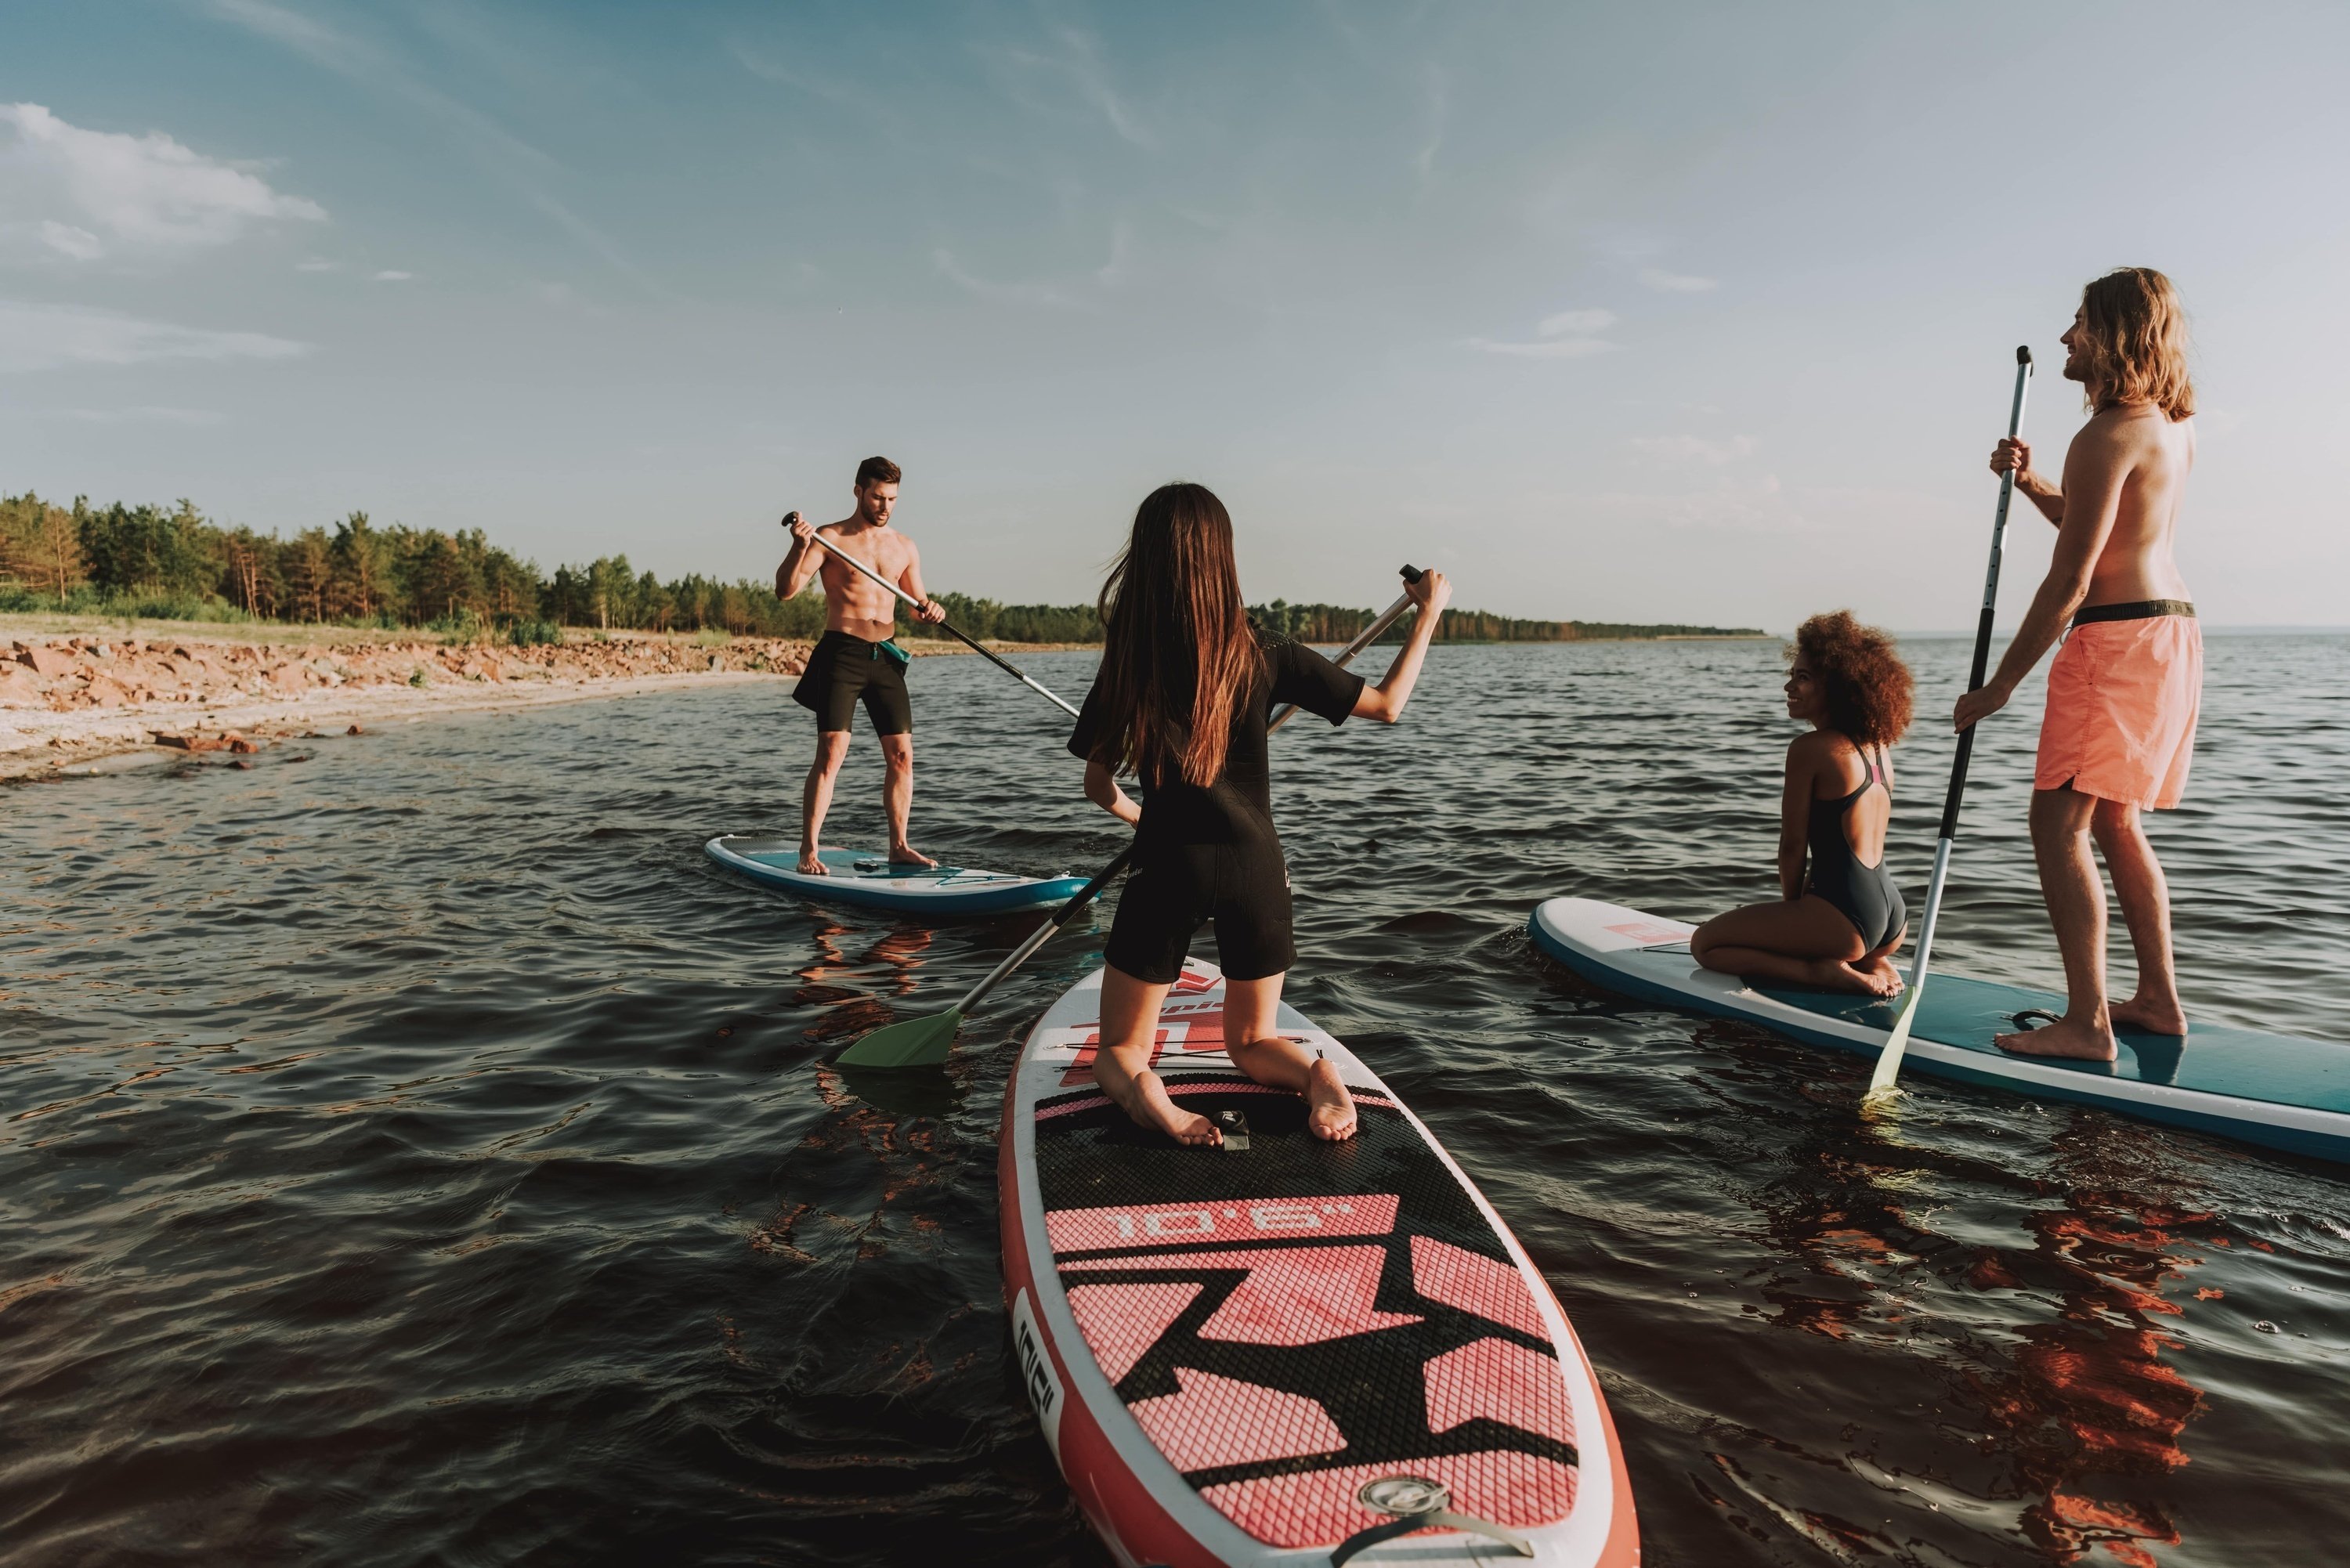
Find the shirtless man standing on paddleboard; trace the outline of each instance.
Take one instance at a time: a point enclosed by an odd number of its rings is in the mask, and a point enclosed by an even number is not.
[[[2151,268],[2123,268],[2088,284],[2065,344],[2064,377],[2083,382],[2093,416],[2071,443],[2059,485],[2032,469],[2029,444],[2002,439],[1991,459],[2059,530],[2051,569],[1992,679],[1958,701],[1954,722],[1961,730],[2000,710],[2043,654],[2071,627],[2052,668],[2029,818],[2036,861],[2067,975],[2065,1014],[2045,1028],[1997,1036],[2000,1047],[2016,1054],[2113,1061],[2116,1026],[2180,1037],[2188,1028],[2173,971],[2167,880],[2140,825],[2140,810],[2175,807],[2184,793],[2198,715],[2202,662],[2200,629],[2173,556],[2174,527],[2196,451],[2183,313],[2170,281]],[[2111,873],[2137,961],[2137,990],[2126,1002],[2107,1003],[2105,896],[2090,848],[2093,836]]]
[[[803,826],[798,870],[806,875],[828,875],[818,855],[820,832],[848,745],[850,722],[861,699],[879,740],[885,763],[884,801],[890,831],[889,858],[894,863],[933,867],[937,862],[915,850],[908,838],[912,782],[911,712],[903,670],[910,659],[893,641],[898,598],[835,557],[842,554],[859,561],[921,603],[916,618],[935,624],[947,614],[921,587],[919,552],[911,541],[889,525],[902,471],[886,458],[875,456],[858,465],[855,484],[857,509],[849,517],[818,529],[795,510],[783,519],[795,541],[777,570],[775,590],[781,599],[795,597],[820,573],[827,603],[827,629],[812,653],[793,698],[817,716],[817,748],[804,786]]]

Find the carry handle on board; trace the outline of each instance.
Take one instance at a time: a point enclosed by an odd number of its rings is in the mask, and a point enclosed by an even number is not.
[[[937,625],[1060,707],[1073,718],[1078,717],[1078,710],[976,639],[942,619]],[[817,538],[813,543],[918,611],[923,607],[923,603],[847,553],[826,545]],[[803,514],[795,510],[786,514],[781,523],[786,529]],[[802,543],[795,534],[795,544]]]
[[[1926,981],[1974,738],[1973,724],[1960,732],[1908,989],[1898,1016],[1881,1050],[1863,1100],[1882,1103],[1893,1089]],[[2014,469],[2002,475],[1967,691],[1979,691],[1985,679],[2002,562],[2003,536],[2015,482]],[[2017,368],[2008,434],[2012,441],[2019,432],[2033,365],[2029,348],[2022,345],[2016,350]]]
[[[942,1013],[889,1023],[858,1039],[835,1062],[845,1068],[905,1068],[940,1064],[950,1055],[960,1023],[972,1008],[1065,926],[1126,869],[1135,850],[1131,840],[1118,856],[951,1008]],[[1411,605],[1408,593],[1354,640],[1333,661],[1344,667]],[[1406,564],[1401,575],[1416,584],[1423,574]],[[1268,733],[1295,711],[1293,705],[1274,717]]]

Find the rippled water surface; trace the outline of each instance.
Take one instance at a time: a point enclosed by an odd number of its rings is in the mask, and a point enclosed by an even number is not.
[[[1023,921],[936,929],[808,907],[744,885],[704,860],[707,836],[793,827],[808,724],[779,685],[419,722],[256,761],[0,790],[0,1558],[11,1563],[1100,1563],[1013,1380],[995,1262],[994,1134],[1005,1072],[1029,1021],[1096,960],[1106,915],[1058,940],[986,1007],[947,1078],[868,1100],[825,1064],[858,1031],[948,1002],[1019,939]],[[2350,1171],[2088,1111],[1917,1079],[1897,1124],[1857,1120],[1858,1060],[1594,993],[1531,951],[1522,928],[1540,898],[1580,891],[1690,919],[1769,895],[1780,751],[1776,647],[1728,643],[1440,649],[1400,729],[1297,723],[1276,739],[1277,798],[1300,896],[1295,1002],[1370,1060],[1443,1137],[1528,1244],[1599,1366],[1625,1444],[1650,1563],[2233,1564],[2322,1561],[2350,1528],[2341,1476],[2350,1397]],[[2350,1042],[2350,639],[2219,637],[2190,799],[2154,830],[2173,879],[2187,998],[2198,1014]],[[919,842],[958,861],[1039,872],[1091,869],[1116,850],[1116,824],[1085,805],[1053,711],[976,659],[919,664]],[[2046,983],[2057,974],[2022,833],[2036,695],[1986,730],[1937,960],[1952,970]],[[1894,864],[1917,908],[1950,747],[1928,724],[1904,751]],[[878,843],[879,753],[860,736],[837,821],[842,841]],[[1967,659],[1963,643],[1914,641],[1925,712],[1946,712]],[[1031,671],[1075,696],[1091,659],[1061,654]]]

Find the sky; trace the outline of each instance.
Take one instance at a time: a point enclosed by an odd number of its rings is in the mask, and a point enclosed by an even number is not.
[[[1211,485],[1232,509],[1249,597],[1384,605],[1404,560],[1451,574],[1458,604],[1521,616],[1788,627],[1828,607],[1911,631],[1971,625],[1998,486],[1984,463],[2005,422],[2017,343],[2041,358],[2024,430],[2050,471],[2084,415],[2056,345],[2086,279],[2117,264],[2158,265],[2178,283],[2195,327],[2201,457],[2181,526],[2180,562],[2209,623],[2342,625],[2350,575],[2350,8],[2336,5],[785,5],[84,0],[0,9],[0,492],[196,504],[214,518],[288,532],[359,511],[421,527],[477,528],[546,567],[615,552],[659,573],[771,574],[785,509],[844,516],[857,461],[879,452],[905,467],[898,523],[921,545],[931,585],[1019,603],[1089,599],[1142,494],[1174,477]],[[2021,615],[2054,532],[2018,508],[2001,618]]]

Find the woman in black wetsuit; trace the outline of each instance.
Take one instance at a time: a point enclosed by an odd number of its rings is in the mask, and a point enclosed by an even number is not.
[[[1888,750],[1909,725],[1912,678],[1887,635],[1841,612],[1814,617],[1798,628],[1785,689],[1788,715],[1814,726],[1788,748],[1779,857],[1782,900],[1734,909],[1702,924],[1691,938],[1692,954],[1702,967],[1742,977],[1891,996],[1903,985],[1890,961],[1907,934],[1907,905],[1883,863],[1892,782]]]
[[[1235,1065],[1255,1081],[1303,1093],[1315,1136],[1344,1140],[1355,1132],[1355,1108],[1334,1066],[1277,1033],[1276,1015],[1284,973],[1293,961],[1290,886],[1271,810],[1266,732],[1273,709],[1292,702],[1336,724],[1352,715],[1395,722],[1407,703],[1451,588],[1440,573],[1428,572],[1409,590],[1419,611],[1386,678],[1374,686],[1302,645],[1256,628],[1247,617],[1233,556],[1231,520],[1222,503],[1203,486],[1176,483],[1147,496],[1098,601],[1107,633],[1102,664],[1068,747],[1086,762],[1086,795],[1136,828],[1135,856],[1107,946],[1097,1079],[1135,1121],[1191,1145],[1218,1145],[1222,1136],[1208,1119],[1176,1106],[1149,1065],[1161,1006],[1200,927],[1213,919],[1226,985],[1222,1039]],[[1118,784],[1125,772],[1139,777],[1146,798],[1138,805]]]

